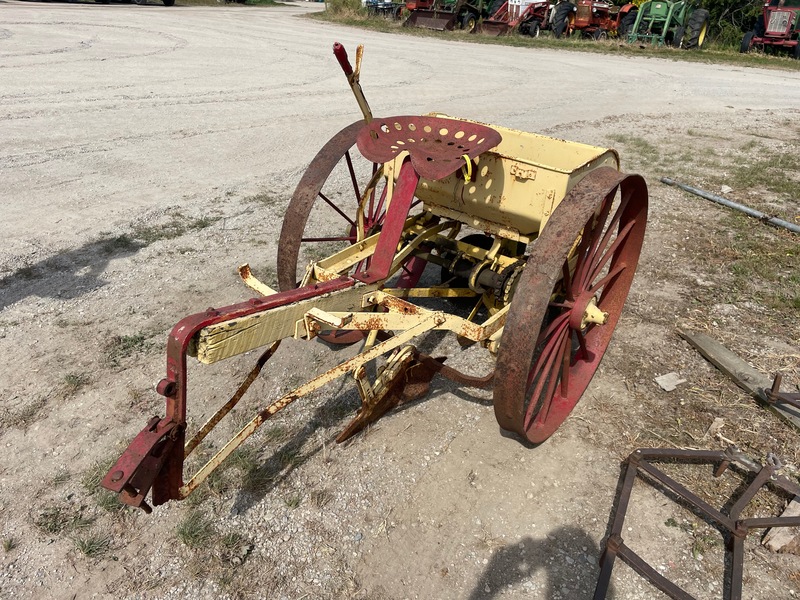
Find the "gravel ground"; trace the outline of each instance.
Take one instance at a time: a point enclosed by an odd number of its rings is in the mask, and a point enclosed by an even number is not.
[[[0,160],[4,215],[0,225],[0,351],[2,359],[0,414],[0,529],[6,550],[0,555],[0,596],[19,598],[512,598],[571,599],[591,597],[622,458],[649,439],[640,425],[656,405],[684,400],[659,392],[641,366],[691,373],[691,385],[717,377],[711,368],[677,340],[673,328],[698,275],[673,252],[683,233],[718,222],[717,211],[654,183],[654,167],[633,148],[622,156],[624,170],[640,169],[650,181],[652,221],[640,273],[610,352],[574,415],[550,441],[534,450],[499,434],[490,395],[436,379],[429,397],[396,412],[342,447],[332,442],[359,401],[349,384],[326,387],[258,432],[237,461],[195,499],[159,507],[153,515],[112,510],[91,477],[137,433],[149,416],[164,410],[151,385],[163,372],[163,340],[173,324],[186,314],[246,299],[234,267],[249,261],[259,273],[274,274],[277,235],[289,196],[315,152],[337,131],[358,118],[357,108],[331,53],[331,42],[367,45],[361,82],[376,114],[444,113],[599,145],[644,135],[663,150],[689,145],[698,130],[721,148],[729,135],[789,136],[798,113],[799,73],[559,51],[493,46],[366,32],[296,18],[320,5],[300,3],[270,9],[37,3],[10,1],[0,5]],[[644,486],[634,499],[641,512],[630,518],[631,538],[660,571],[679,580],[700,598],[719,598],[720,544],[709,542],[698,553],[697,521]],[[354,351],[286,342],[254,386],[236,421]],[[789,598],[800,593],[798,556],[768,554],[753,541],[748,547],[747,598]],[[249,370],[252,355],[210,367],[191,366],[191,421],[201,423]],[[452,338],[431,336],[420,345],[460,369],[486,374],[493,360],[479,348],[461,349]],[[610,598],[645,600],[662,596],[621,565]],[[790,358],[798,341],[792,330],[765,333],[755,322],[747,338]],[[225,423],[206,449],[218,447],[233,425]],[[678,275],[662,279],[665,267]]]

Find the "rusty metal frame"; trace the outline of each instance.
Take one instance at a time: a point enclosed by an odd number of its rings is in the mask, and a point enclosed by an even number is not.
[[[775,376],[771,390],[765,390],[766,401],[773,405],[780,403],[788,404],[800,410],[800,393],[796,393],[780,392],[780,390],[782,379],[782,373],[778,372]]]
[[[775,456],[769,454],[766,465],[761,465],[732,446],[723,451],[683,450],[675,449],[637,449],[625,461],[621,478],[622,486],[610,533],[600,562],[601,571],[593,598],[599,600],[606,598],[615,559],[618,557],[657,588],[675,600],[697,600],[693,596],[662,575],[625,544],[622,533],[632,491],[637,475],[644,474],[643,479],[655,488],[679,497],[693,513],[712,524],[722,533],[726,543],[726,562],[729,566],[723,585],[723,597],[729,600],[742,600],[744,541],[751,530],[773,527],[800,527],[800,517],[740,518],[744,509],[762,487],[769,486],[790,496],[800,494],[800,486],[783,476],[775,474],[783,466]],[[652,464],[652,462],[668,462],[672,463],[717,465],[713,477],[719,477],[732,465],[752,476],[752,480],[738,498],[730,498],[727,513],[715,508]]]

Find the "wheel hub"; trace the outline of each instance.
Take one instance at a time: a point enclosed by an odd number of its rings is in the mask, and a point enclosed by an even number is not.
[[[570,328],[580,331],[585,329],[590,324],[597,324],[604,325],[608,319],[609,313],[601,310],[597,305],[597,298],[593,295],[586,293],[577,298],[571,312],[570,319]]]

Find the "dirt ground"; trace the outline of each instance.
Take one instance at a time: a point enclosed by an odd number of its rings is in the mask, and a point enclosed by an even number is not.
[[[622,460],[637,447],[723,448],[730,440],[759,461],[774,451],[797,480],[798,433],[742,393],[679,337],[678,329],[704,330],[766,374],[783,369],[788,390],[800,383],[800,269],[796,237],[658,183],[666,175],[714,192],[730,186],[728,197],[797,223],[800,73],[549,50],[493,46],[365,32],[296,18],[320,5],[301,3],[273,9],[0,2],[0,179],[4,217],[0,222],[0,444],[0,598],[494,598],[581,599],[593,594]],[[610,349],[577,409],[551,440],[533,449],[498,431],[488,391],[471,390],[437,378],[428,397],[404,407],[343,446],[333,441],[359,403],[351,383],[339,382],[293,406],[260,430],[219,476],[184,502],[158,507],[152,515],[121,509],[97,487],[98,478],[163,403],[152,387],[163,375],[165,335],[182,316],[250,298],[234,269],[247,261],[266,282],[274,283],[278,232],[291,192],[314,154],[335,132],[358,118],[358,110],[330,51],[332,41],[367,45],[361,82],[376,114],[445,113],[620,150],[624,170],[643,173],[650,187],[650,220],[639,271]],[[720,536],[704,522],[639,481],[625,537],[659,571],[700,598],[722,598],[723,548]],[[204,451],[208,452],[260,407],[354,352],[317,343],[285,342],[238,409]],[[782,599],[800,596],[800,556],[766,551],[756,532],[746,541],[745,598]],[[227,398],[255,360],[251,354],[209,367],[191,366],[190,421],[196,426]],[[430,335],[418,344],[460,370],[483,374],[494,368],[490,354],[479,348],[462,349],[452,337]],[[620,563],[608,598],[646,600],[665,597]],[[710,482],[708,470],[677,472],[718,505],[732,486]],[[781,510],[783,500],[762,495],[753,509],[757,515]],[[653,379],[673,371],[687,382],[665,393]]]

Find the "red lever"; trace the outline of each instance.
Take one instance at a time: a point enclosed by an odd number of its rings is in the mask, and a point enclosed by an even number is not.
[[[353,72],[352,66],[350,64],[348,58],[347,53],[343,45],[336,41],[333,45],[333,52],[345,74],[348,78]]]

